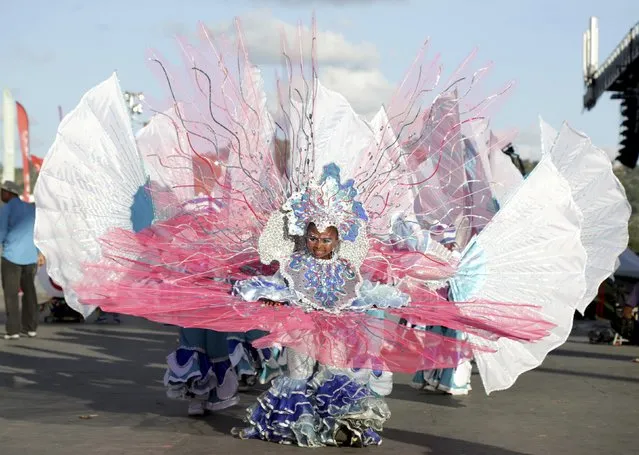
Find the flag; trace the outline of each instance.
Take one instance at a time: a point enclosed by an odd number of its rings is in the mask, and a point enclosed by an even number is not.
[[[18,130],[22,155],[23,168],[24,200],[28,202],[30,195],[30,161],[29,138],[29,123],[27,114],[25,108],[18,102],[16,102]]]

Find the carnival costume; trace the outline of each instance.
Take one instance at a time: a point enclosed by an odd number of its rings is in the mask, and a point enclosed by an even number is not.
[[[473,88],[486,71],[468,72],[469,59],[443,85],[438,61],[427,62],[423,49],[385,109],[381,126],[364,121],[341,95],[324,87],[318,79],[313,38],[310,57],[294,62],[285,47],[286,76],[278,83],[278,112],[269,114],[260,71],[250,63],[240,35],[234,44],[203,31],[202,47],[181,43],[187,62],[185,74],[169,69],[158,56],[151,62],[164,78],[172,98],[170,106],[154,115],[143,141],[136,141],[116,75],[89,91],[61,123],[56,141],[45,159],[36,188],[36,244],[49,260],[49,273],[64,289],[68,304],[87,315],[95,306],[160,322],[230,332],[261,330],[269,333],[253,342],[254,348],[286,348],[289,374],[278,378],[247,417],[251,425],[239,435],[304,445],[335,444],[345,429],[346,439],[361,445],[380,443],[378,432],[389,413],[373,392],[371,379],[378,372],[409,372],[452,367],[474,357],[487,392],[509,388],[520,374],[539,365],[549,351],[564,343],[570,331],[574,310],[586,305],[627,244],[628,203],[609,163],[587,138],[566,127],[546,143],[552,145],[530,176],[516,188],[488,223],[478,202],[482,190],[472,189],[464,169],[465,155],[456,151],[464,126],[485,117],[497,96],[478,99]],[[318,260],[304,250],[303,240],[310,223],[321,232],[333,226],[339,234],[339,246],[329,260]],[[468,242],[458,259],[437,242],[426,241],[453,227]],[[423,326],[443,326],[468,334],[463,341],[399,325],[400,317]],[[459,111],[459,120],[432,122],[434,101],[444,99]],[[279,263],[278,273],[271,277],[250,277],[242,267],[259,259],[263,264]],[[273,300],[270,293],[278,293],[286,305],[259,304],[260,296]],[[451,303],[436,293],[445,285],[455,294]],[[287,414],[299,402],[298,413]],[[596,237],[605,228],[607,238]]]

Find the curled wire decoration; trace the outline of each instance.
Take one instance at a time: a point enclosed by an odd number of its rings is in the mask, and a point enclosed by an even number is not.
[[[269,112],[262,73],[251,63],[238,20],[235,40],[215,35],[204,26],[197,46],[180,41],[183,69],[172,68],[156,55],[150,61],[169,92],[168,107],[156,110],[156,115],[137,141],[151,178],[147,190],[158,215],[153,225],[137,233],[115,229],[102,240],[103,258],[98,264],[87,264],[83,281],[76,286],[84,303],[180,326],[236,331],[262,329],[270,333],[255,345],[286,345],[330,365],[379,368],[394,371],[410,371],[452,366],[472,356],[474,351],[493,351],[491,342],[502,336],[530,341],[546,335],[553,326],[540,320],[536,307],[524,308],[519,304],[517,319],[510,316],[510,303],[468,302],[450,303],[430,283],[443,283],[456,272],[457,260],[444,247],[426,252],[409,246],[423,241],[423,233],[434,238],[453,229],[459,248],[492,217],[490,188],[483,176],[479,150],[488,145],[470,126],[485,121],[504,91],[481,98],[474,93],[488,66],[473,70],[474,52],[444,81],[440,56],[428,57],[425,42],[403,81],[375,119],[365,123],[346,101],[321,85],[316,24],[313,18],[309,46],[304,46],[305,29],[298,27],[297,50],[282,37],[282,71],[276,82],[277,111]],[[259,263],[259,239],[273,213],[278,213],[289,197],[320,177],[329,145],[334,145],[349,121],[357,125],[356,134],[367,139],[329,153],[345,161],[343,180],[352,178],[369,219],[366,229],[371,246],[360,271],[372,279],[391,284],[410,295],[410,306],[386,309],[387,320],[352,310],[335,316],[319,311],[306,312],[294,305],[271,307],[244,301],[230,292],[232,281],[276,273],[278,265]],[[411,330],[394,322],[403,316],[416,324],[442,325],[481,337],[486,344],[448,339],[431,332]],[[396,220],[405,222],[410,234],[391,231]]]

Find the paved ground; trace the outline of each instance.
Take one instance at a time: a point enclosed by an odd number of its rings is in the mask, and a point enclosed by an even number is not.
[[[244,394],[241,407],[202,419],[192,419],[185,416],[185,404],[165,399],[162,383],[164,357],[176,344],[176,329],[126,318],[121,326],[101,326],[93,324],[61,325],[42,325],[37,339],[7,343],[0,340],[0,455],[123,454],[154,454],[191,455],[216,453],[247,454],[299,453],[302,449],[252,441],[239,441],[229,435],[230,428],[241,424],[242,409],[255,399],[255,394]],[[384,434],[384,444],[377,449],[341,449],[339,453],[464,454],[514,455],[523,454],[629,454],[638,452],[637,427],[639,420],[639,365],[630,361],[639,355],[638,348],[588,345],[584,337],[576,336],[547,360],[541,368],[527,374],[510,390],[485,397],[478,376],[474,377],[475,391],[468,397],[458,399],[416,392],[407,385],[407,377],[400,377],[389,402],[393,415]],[[336,452],[340,449],[321,449],[319,453]]]

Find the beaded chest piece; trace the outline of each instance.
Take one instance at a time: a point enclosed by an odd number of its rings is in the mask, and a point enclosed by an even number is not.
[[[358,291],[362,281],[359,269],[368,252],[369,245],[366,235],[366,224],[368,217],[361,203],[356,201],[357,193],[353,179],[341,183],[339,166],[332,163],[325,166],[321,178],[316,182],[312,182],[303,190],[291,195],[280,210],[272,214],[259,240],[260,260],[267,265],[276,260],[281,264],[280,271],[290,285],[301,297],[300,304],[309,310],[320,310],[336,313],[348,308],[358,296]],[[333,258],[326,260],[316,259],[304,248],[296,250],[296,240],[305,235],[309,223],[314,223],[320,232],[333,225],[338,231],[340,244],[333,252]]]

